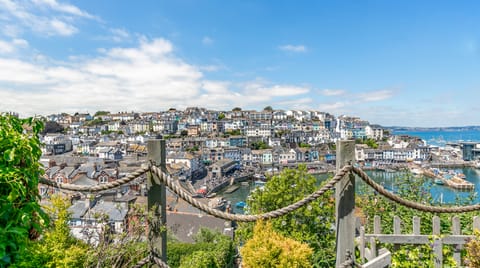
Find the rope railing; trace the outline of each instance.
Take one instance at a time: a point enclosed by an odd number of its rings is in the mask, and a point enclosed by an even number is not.
[[[145,166],[131,173],[125,177],[109,183],[98,185],[91,186],[87,185],[79,185],[64,183],[59,183],[43,178],[43,177],[39,179],[39,182],[46,185],[65,190],[85,192],[97,192],[112,189],[132,181],[145,173],[150,170],[150,166]]]
[[[131,173],[127,176],[116,181],[100,185],[89,186],[60,183],[48,180],[44,178],[40,178],[40,183],[65,190],[89,192],[97,192],[115,188],[124,184],[128,183],[149,171],[156,175],[160,183],[164,183],[172,191],[191,205],[211,215],[227,220],[246,222],[252,222],[261,219],[267,219],[280,217],[289,213],[315,200],[329,190],[334,188],[335,184],[351,171],[357,175],[367,184],[383,196],[403,206],[421,211],[435,213],[460,213],[480,210],[480,204],[466,206],[444,207],[427,205],[405,199],[387,190],[368,176],[362,169],[348,165],[337,172],[333,178],[328,181],[322,188],[300,200],[287,206],[266,213],[253,215],[243,215],[227,213],[210,207],[209,206],[194,199],[192,195],[186,191],[179,185],[167,174],[157,167],[153,165],[149,165],[141,168]]]
[[[350,166],[346,166],[342,169],[320,189],[306,197],[290,205],[268,212],[262,214],[248,215],[233,214],[221,211],[210,207],[196,200],[179,185],[174,182],[168,175],[162,172],[159,168],[152,166],[151,170],[161,182],[166,184],[170,190],[171,190],[191,205],[213,216],[227,220],[243,222],[252,222],[261,219],[266,219],[277,218],[287,214],[315,200],[326,192],[334,187],[336,183],[342,179],[345,175],[349,173],[352,167]]]
[[[444,207],[440,206],[432,206],[419,203],[405,199],[387,190],[382,186],[378,184],[369,177],[362,169],[353,166],[352,172],[356,174],[366,183],[380,194],[389,199],[397,203],[406,207],[425,212],[438,213],[460,213],[476,211],[480,210],[480,204],[465,206]]]

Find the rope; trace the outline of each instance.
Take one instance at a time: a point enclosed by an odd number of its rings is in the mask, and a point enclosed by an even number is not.
[[[451,207],[443,207],[431,206],[422,204],[404,199],[403,198],[388,191],[382,186],[378,184],[370,178],[364,171],[357,167],[353,167],[352,171],[359,176],[366,183],[374,189],[379,193],[385,197],[397,203],[409,208],[415,209],[421,211],[435,213],[461,213],[475,211],[480,210],[480,204],[458,207],[459,206]]]
[[[154,262],[161,268],[170,268],[164,261],[159,258],[155,256],[152,257]]]
[[[151,171],[160,179],[161,183],[165,184],[174,192],[183,199],[193,206],[213,216],[227,220],[243,222],[252,222],[261,219],[268,219],[280,217],[289,213],[315,200],[326,192],[334,187],[336,183],[342,179],[345,175],[351,171],[352,167],[350,166],[346,166],[337,172],[335,176],[326,184],[320,189],[299,201],[285,207],[267,213],[252,215],[243,215],[226,213],[208,206],[196,200],[171,179],[168,175],[162,172],[158,167],[152,166]]]
[[[139,169],[129,174],[128,176],[106,184],[91,186],[80,185],[70,184],[59,183],[45,179],[46,178],[40,178],[40,183],[65,190],[77,191],[90,192],[97,192],[115,188],[124,184],[128,183],[133,180],[137,178],[148,171],[151,167],[147,166]]]
[[[150,256],[148,256],[144,258],[137,262],[133,267],[134,268],[140,268],[149,263],[150,261]]]

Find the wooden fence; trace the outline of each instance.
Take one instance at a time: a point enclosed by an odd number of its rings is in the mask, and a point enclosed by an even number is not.
[[[362,225],[360,229],[360,235],[357,239],[361,262],[365,260],[371,261],[376,258],[378,261],[377,250],[377,242],[382,243],[392,244],[396,246],[408,244],[428,244],[432,246],[434,257],[434,267],[442,267],[443,259],[443,245],[453,245],[453,257],[459,267],[462,265],[461,252],[463,246],[474,236],[461,234],[462,227],[458,216],[452,217],[452,228],[450,234],[441,234],[440,219],[437,215],[432,218],[432,230],[431,234],[420,234],[421,219],[417,216],[413,216],[412,222],[413,227],[411,231],[405,230],[406,233],[403,233],[401,220],[397,215],[393,219],[393,234],[382,234],[381,217],[375,216],[373,222],[373,234],[365,234],[365,229]],[[475,216],[472,221],[473,230],[480,229],[480,217]],[[378,255],[386,255],[385,250]],[[370,244],[370,248],[365,247],[367,242]],[[367,268],[367,265],[362,266]],[[383,260],[384,258],[379,258]]]

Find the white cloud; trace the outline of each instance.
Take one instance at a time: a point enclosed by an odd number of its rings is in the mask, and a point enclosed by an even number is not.
[[[50,8],[53,10],[81,17],[84,17],[89,19],[93,19],[96,17],[92,15],[85,11],[80,10],[78,7],[68,4],[59,3],[55,0],[32,0],[33,3],[39,6],[45,6]]]
[[[73,24],[77,18],[94,19],[98,18],[84,11],[73,5],[60,3],[55,0],[34,0],[30,2],[25,1],[19,2],[8,0],[0,0],[0,11],[3,11],[3,18],[6,23],[2,27],[5,31],[7,35],[15,37],[20,35],[25,28],[39,34],[50,36],[54,35],[67,36],[75,34],[78,30]]]
[[[137,46],[98,49],[99,55],[93,58],[72,55],[60,63],[42,55],[27,61],[19,59],[0,57],[0,100],[0,111],[11,110],[20,112],[22,116],[49,113],[105,110],[116,111],[128,110],[147,111],[157,111],[172,107],[183,108],[193,105],[214,109],[230,109],[235,106],[246,107],[282,106],[307,107],[312,101],[307,94],[311,91],[309,87],[284,84],[277,84],[261,79],[245,82],[231,82],[205,79],[201,67],[190,64],[175,55],[175,49],[171,42],[162,38],[154,39],[140,38]],[[29,45],[21,39],[7,43],[22,46]]]
[[[339,101],[339,102],[319,104],[319,110],[324,111],[339,113],[344,108],[348,106],[349,104],[349,102],[345,102]]]
[[[362,102],[371,102],[382,101],[390,98],[393,97],[394,93],[392,90],[380,90],[376,91],[372,91],[364,93],[359,94],[359,101]]]
[[[298,52],[296,53],[303,52],[307,52],[307,50],[306,46],[302,45],[293,45],[287,44],[289,45],[283,45],[278,48],[281,50],[291,52]]]
[[[211,38],[207,36],[206,36],[202,38],[202,44],[206,45],[210,45],[214,43],[214,40]]]
[[[11,42],[0,40],[0,54],[11,54],[15,52],[20,48],[24,48],[28,47],[28,43],[26,40],[22,39],[13,39]]]
[[[111,34],[112,32],[111,40],[115,42],[122,42],[129,39],[130,37],[130,35],[127,30],[123,29],[115,28],[111,29],[110,30]]]
[[[286,97],[304,94],[308,93],[310,90],[310,88],[291,85],[271,85],[265,81],[259,80],[249,82],[244,85],[245,90],[248,95],[261,95],[269,98],[276,97]]]
[[[325,96],[337,96],[345,94],[346,92],[345,90],[337,89],[323,89],[325,90],[321,90],[320,93]]]

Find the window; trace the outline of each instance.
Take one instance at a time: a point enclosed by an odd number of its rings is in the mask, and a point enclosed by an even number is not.
[[[103,175],[99,177],[99,182],[102,183],[107,183],[108,181],[108,176],[104,175]]]

